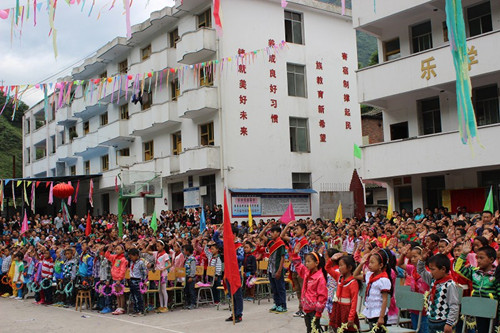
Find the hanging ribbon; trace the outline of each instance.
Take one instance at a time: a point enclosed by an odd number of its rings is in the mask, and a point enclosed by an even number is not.
[[[70,205],[71,207],[72,197],[73,196],[69,196],[68,199],[67,203],[69,207]],[[68,183],[71,187],[72,186],[71,181],[68,181]]]
[[[125,8],[126,22],[126,26],[127,38],[129,39],[132,37],[131,28],[130,5],[131,7],[130,0],[123,0],[124,10]]]
[[[75,192],[75,194],[73,202],[76,203],[77,201],[78,191],[79,193],[80,180],[78,180]]]
[[[53,182],[50,182],[49,198],[48,203],[52,205],[54,201],[53,198]]]
[[[0,212],[3,211],[4,207],[4,202],[3,204],[4,196],[4,181],[2,180],[0,180]]]
[[[14,208],[17,209],[16,203],[15,190],[14,181],[12,181],[12,193]]]
[[[89,194],[89,202],[91,206],[92,208],[93,206],[93,196],[94,186],[92,178],[91,180],[90,178]]]
[[[26,186],[26,182],[25,181],[21,182],[23,183],[24,201],[28,204],[29,202],[27,196]]]

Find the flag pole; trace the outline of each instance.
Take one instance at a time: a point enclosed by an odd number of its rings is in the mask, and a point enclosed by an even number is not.
[[[233,325],[235,325],[235,314],[234,301],[234,297],[233,293],[229,290],[231,294],[231,307],[232,311]],[[230,287],[229,289],[231,289]]]

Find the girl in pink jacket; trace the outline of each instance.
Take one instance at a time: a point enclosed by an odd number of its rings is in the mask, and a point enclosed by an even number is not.
[[[117,295],[117,302],[118,306],[116,310],[111,314],[115,315],[119,315],[125,313],[124,306],[125,308],[125,298],[123,293],[125,274],[128,266],[128,262],[125,257],[124,254],[125,249],[123,244],[119,244],[115,247],[113,255],[108,249],[105,254],[106,259],[110,261],[111,265],[111,275],[115,286],[114,291]]]
[[[308,253],[305,258],[305,267],[301,262],[300,256],[298,254],[300,250],[298,246],[296,246],[292,255],[291,258],[298,274],[303,280],[301,303],[305,316],[304,318],[307,329],[307,333],[311,333],[313,330],[320,329],[320,319],[327,302],[328,292],[326,283],[327,273],[325,270],[325,262],[324,258],[315,252]]]

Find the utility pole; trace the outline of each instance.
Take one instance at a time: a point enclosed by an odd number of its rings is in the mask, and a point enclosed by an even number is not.
[[[12,160],[13,170],[12,175],[13,173],[13,179],[17,178],[16,177],[16,167],[15,163],[16,165],[15,155],[12,155]]]

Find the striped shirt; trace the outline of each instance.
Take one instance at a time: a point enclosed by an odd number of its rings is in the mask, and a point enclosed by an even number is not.
[[[52,278],[54,270],[54,262],[52,258],[48,258],[50,259],[46,259],[42,260],[41,264],[42,264],[41,274],[41,278],[43,279],[50,278],[48,279]]]
[[[222,262],[219,255],[218,255],[210,257],[209,266],[211,266],[215,267],[215,275],[218,276],[222,275]]]

